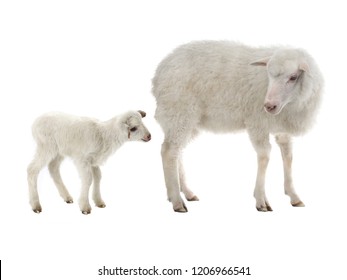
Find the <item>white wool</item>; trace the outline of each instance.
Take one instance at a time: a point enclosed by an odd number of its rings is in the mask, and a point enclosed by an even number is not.
[[[81,197],[79,202],[82,213],[89,214],[91,210],[88,197],[90,185],[94,181],[93,199],[97,207],[106,207],[102,199],[100,193],[100,186],[101,172],[99,166],[123,144],[127,141],[131,141],[142,140],[148,142],[151,138],[150,133],[144,125],[141,118],[146,114],[142,111],[130,111],[104,122],[94,119],[86,117],[81,117],[59,113],[47,113],[36,119],[32,127],[33,136],[37,144],[37,150],[34,159],[28,167],[28,181],[29,187],[30,203],[34,212],[38,213],[42,211],[37,190],[37,178],[40,171],[44,166],[48,165],[50,173],[57,187],[60,194],[67,203],[72,203],[72,199],[61,179],[59,167],[65,156],[72,158],[78,169],[82,183]]]
[[[258,172],[255,193],[258,210],[265,211],[271,209],[265,196],[264,183],[265,172],[270,152],[269,134],[277,135],[277,139],[281,149],[285,166],[287,180],[285,191],[290,197],[293,205],[300,204],[291,182],[291,136],[305,133],[313,123],[320,103],[323,84],[323,78],[313,59],[305,50],[285,47],[256,48],[237,43],[224,41],[197,41],[178,47],[159,64],[153,79],[153,94],[157,100],[156,118],[165,133],[165,138],[162,148],[164,172],[169,199],[172,203],[175,211],[185,212],[187,209],[179,193],[180,188],[188,200],[198,199],[186,186],[181,158],[181,151],[188,142],[202,130],[217,132],[230,132],[246,130],[258,155]]]

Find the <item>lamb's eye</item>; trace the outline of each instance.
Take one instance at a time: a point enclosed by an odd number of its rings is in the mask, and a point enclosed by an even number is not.
[[[289,81],[293,82],[297,80],[298,76],[295,74],[291,76],[290,75]]]
[[[129,130],[132,132],[133,132],[137,131],[137,127],[134,127]]]

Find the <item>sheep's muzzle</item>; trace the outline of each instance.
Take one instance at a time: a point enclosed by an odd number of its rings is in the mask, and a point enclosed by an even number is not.
[[[142,141],[147,142],[151,140],[151,134],[146,135],[143,139],[142,137]]]

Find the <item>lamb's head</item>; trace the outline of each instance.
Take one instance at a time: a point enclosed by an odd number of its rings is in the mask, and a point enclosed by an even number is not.
[[[147,142],[151,140],[151,135],[146,127],[143,123],[142,120],[146,115],[147,114],[143,111],[139,110],[140,111],[131,111],[127,113],[123,116],[123,122],[125,126],[126,131],[127,129],[128,140],[133,141],[141,140]]]
[[[266,66],[267,68],[269,82],[268,84],[268,88],[264,102],[264,108],[266,112],[275,115],[280,113],[281,111],[287,104],[295,101],[304,102],[306,98],[305,96],[305,92],[302,93],[305,76],[309,75],[310,69],[308,62],[309,57],[303,50],[295,49],[278,49],[272,56],[260,59],[250,64],[253,65]]]

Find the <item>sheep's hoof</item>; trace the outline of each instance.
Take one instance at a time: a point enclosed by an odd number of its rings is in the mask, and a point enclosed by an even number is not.
[[[301,201],[299,201],[295,203],[291,203],[293,207],[305,207],[305,204]]]
[[[269,212],[273,211],[270,205],[266,204],[267,205],[261,205],[260,207],[256,207],[258,211],[263,212]]]
[[[105,208],[107,206],[104,204],[100,204],[96,205],[98,208]]]
[[[199,199],[195,194],[193,197],[188,199],[187,197],[188,202],[189,201],[199,201]]]
[[[73,200],[71,199],[64,201],[68,204],[72,204],[73,202]]]
[[[175,212],[180,213],[184,213],[188,212],[187,208],[185,206],[184,208],[174,209]]]
[[[38,214],[42,212],[42,208],[40,206],[39,208],[33,209],[33,212]]]
[[[182,202],[183,203],[178,204],[180,205],[174,206],[174,211],[180,213],[184,213],[188,212],[188,210],[184,203]]]
[[[86,210],[81,212],[83,213],[81,214],[87,215],[91,213],[91,210]]]

